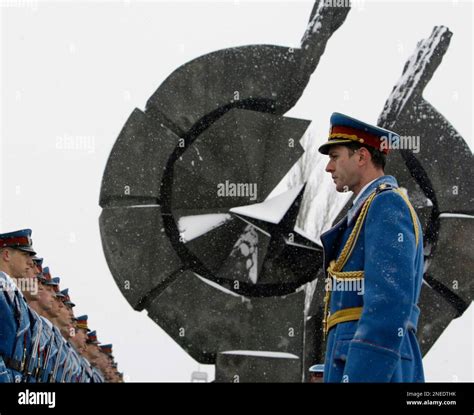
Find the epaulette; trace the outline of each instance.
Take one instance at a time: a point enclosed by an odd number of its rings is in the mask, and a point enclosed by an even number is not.
[[[375,193],[378,194],[384,191],[389,190],[394,190],[400,195],[407,205],[410,211],[410,214],[413,222],[414,230],[415,234],[416,246],[418,246],[419,240],[419,233],[417,217],[416,213],[414,209],[407,196],[403,192],[400,188],[394,186],[388,183],[383,183],[376,187]]]
[[[380,193],[383,191],[390,190],[394,190],[395,188],[394,186],[388,183],[381,183],[381,184],[377,186],[376,190],[376,194]]]

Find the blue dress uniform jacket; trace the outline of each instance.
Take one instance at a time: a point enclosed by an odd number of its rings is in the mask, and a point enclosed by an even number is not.
[[[35,383],[39,380],[37,378],[41,365],[42,356],[48,340],[45,336],[47,332],[43,329],[44,325],[42,318],[32,309],[29,307],[30,319],[31,345],[32,343],[31,352],[26,363],[26,370],[25,372],[26,382],[31,383]]]
[[[69,364],[68,367],[68,371],[65,377],[65,382],[70,383],[78,383],[80,380],[82,372],[82,368],[80,362],[79,355],[74,347],[71,343],[67,342],[68,348],[69,348],[68,355],[68,360]]]
[[[91,383],[105,383],[105,378],[102,373],[97,367],[93,367],[92,370],[93,373]]]
[[[31,351],[31,343],[30,322],[28,306],[23,296],[16,286],[13,280],[5,272],[0,272],[0,382],[20,382],[24,380],[24,372],[27,359]]]
[[[55,347],[56,351],[54,359],[52,363],[52,367],[49,376],[49,383],[58,383],[62,381],[63,374],[66,361],[66,342],[63,337],[60,331],[57,327],[53,325],[53,333],[55,341]]]
[[[422,230],[418,219],[406,200],[395,190],[398,186],[394,176],[382,176],[368,186],[343,220],[321,236],[325,254],[324,265],[326,270],[331,261],[338,258],[354,227],[360,210],[371,194],[379,188],[369,207],[353,250],[341,271],[364,271],[363,282],[357,289],[338,289],[334,278],[328,279],[331,289],[329,308],[330,316],[341,310],[359,308],[361,313],[358,319],[337,323],[328,330],[324,376],[324,382],[423,382],[424,378],[421,355],[416,337],[416,329],[419,313],[417,305],[423,277],[423,253]]]
[[[80,382],[83,383],[90,383],[92,382],[93,372],[92,367],[89,362],[88,360],[81,356],[80,357],[82,369],[82,373]]]
[[[45,346],[43,350],[40,365],[40,369],[38,375],[38,382],[43,383],[49,382],[49,376],[51,372],[55,361],[56,355],[58,350],[56,346],[55,335],[53,329],[53,324],[46,318],[41,316],[43,323],[43,328],[44,338],[47,339]]]
[[[32,351],[27,364],[27,382],[32,383],[39,383],[48,382],[48,377],[51,370],[52,363],[51,362],[55,355],[54,349],[55,347],[55,342],[52,323],[46,318],[37,314],[35,311],[30,308],[31,327],[32,325],[31,334]]]

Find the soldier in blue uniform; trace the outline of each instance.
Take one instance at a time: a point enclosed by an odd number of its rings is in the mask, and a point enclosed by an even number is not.
[[[66,367],[63,376],[62,382],[73,383],[77,383],[81,377],[82,369],[79,354],[71,341],[75,337],[77,320],[74,315],[73,308],[75,305],[71,300],[69,294],[69,289],[65,289],[61,291],[63,295],[62,299],[64,307],[70,318],[69,330],[68,331],[69,335],[65,337],[67,345]]]
[[[57,317],[56,297],[54,287],[58,287],[59,283],[58,279],[51,277],[49,267],[45,267],[38,277],[40,283],[39,287],[38,306],[37,312],[42,316],[43,322],[43,331],[49,340],[43,351],[43,355],[39,370],[38,372],[37,381],[42,383],[49,382],[51,373],[55,364],[58,351],[58,341],[56,337],[55,327],[50,320]]]
[[[331,129],[328,141],[319,148],[320,153],[330,155],[326,171],[331,174],[338,192],[352,191],[356,197],[352,207],[341,221],[320,237],[324,248],[324,266],[327,274],[326,285],[325,312],[323,329],[327,338],[324,377],[324,382],[423,382],[424,378],[421,355],[416,337],[419,309],[417,305],[422,284],[423,268],[423,250],[422,229],[416,214],[407,197],[399,187],[395,178],[384,174],[385,158],[389,148],[399,137],[393,132],[367,124],[339,113],[334,113],[331,118]]]
[[[68,313],[63,310],[64,306],[62,300],[65,296],[59,290],[60,278],[57,277],[51,278],[49,267],[44,267],[42,279],[43,278],[45,287],[50,290],[54,300],[53,305],[45,317],[51,321],[52,339],[49,349],[49,357],[47,366],[44,370],[41,382],[61,382],[66,364],[67,352],[68,351],[66,341],[63,336],[62,330],[66,334],[70,333],[67,326],[70,320]]]
[[[31,257],[36,254],[32,247],[31,232],[30,228],[0,235],[0,352],[0,382],[20,382],[25,380],[25,374],[26,364],[32,350],[30,326],[30,315],[28,306],[24,297],[16,285],[15,280],[28,277],[33,265]]]
[[[71,337],[70,341],[73,345],[78,353],[82,354],[86,348],[87,334],[90,330],[88,327],[88,315],[82,315],[75,318],[75,331],[74,336]]]
[[[76,317],[75,334],[70,341],[78,355],[80,368],[79,382],[84,383],[90,383],[92,378],[92,368],[89,362],[83,355],[85,353],[87,345],[86,343],[88,339],[88,333],[90,330],[88,327],[88,315],[84,315]]]
[[[83,326],[87,324],[87,316],[80,316],[76,318],[74,316],[74,323],[73,332],[67,342],[70,349],[70,353],[68,357],[70,364],[68,373],[65,378],[65,382],[69,382],[76,383],[80,382],[83,374],[83,366],[81,360],[80,351],[85,347],[85,343],[87,336],[87,330],[84,334]],[[66,292],[67,297],[64,302],[65,304],[69,303],[73,305]]]
[[[26,362],[25,373],[25,381],[31,383],[41,382],[43,372],[48,365],[48,361],[49,357],[48,348],[51,344],[53,333],[50,322],[45,318],[41,316],[46,298],[43,294],[45,293],[43,285],[44,281],[42,270],[42,259],[35,256],[31,258],[33,265],[28,274],[28,284],[24,284],[26,288],[22,291],[27,302],[29,308],[31,343],[32,345],[31,352]],[[53,299],[50,294],[49,303]]]
[[[114,370],[112,365],[114,361],[112,350],[112,344],[101,344],[99,347],[101,352],[102,352],[99,360],[98,361],[98,366],[104,375],[107,382],[112,382],[113,378]]]
[[[65,340],[57,326],[53,325],[53,330],[55,342],[55,346],[56,352],[54,359],[52,362],[51,369],[49,375],[48,382],[53,383],[60,383],[63,379],[63,374],[67,366],[66,362],[67,356],[67,345]]]
[[[47,382],[50,374],[53,362],[57,352],[53,328],[52,324],[46,317],[40,316],[42,320],[43,324],[43,334],[44,334],[41,346],[41,352],[40,357],[38,361],[38,366],[36,377],[36,382],[41,383]]]
[[[62,331],[65,338],[68,342],[70,338],[74,335],[75,331],[75,318],[74,314],[73,309],[75,305],[71,300],[69,294],[69,289],[64,289],[59,293],[63,295],[59,298],[61,298],[63,307],[60,308],[63,313],[64,321],[67,321],[67,323]]]
[[[104,375],[101,371],[97,366],[96,362],[100,357],[101,352],[98,346],[99,342],[98,343],[96,331],[92,331],[88,333],[88,338],[86,342],[87,346],[84,355],[91,364],[92,375],[91,382],[94,383],[104,383],[105,379]]]
[[[55,381],[61,383],[71,382],[79,368],[74,355],[74,351],[69,342],[70,337],[74,334],[73,326],[74,316],[72,310],[75,304],[71,302],[68,292],[68,288],[56,293],[60,305],[59,309],[60,313],[58,318],[55,322],[57,325],[58,331],[61,335],[62,338],[57,340],[60,346],[60,352],[58,356],[59,359],[56,372],[55,372],[54,377]]]
[[[45,270],[48,270],[48,273],[43,272],[43,275],[46,279],[45,286],[49,289],[52,294],[53,301],[52,302],[52,306],[50,310],[45,316],[55,325],[59,317],[61,309],[63,305],[61,300],[60,302],[58,297],[62,295],[59,290],[60,278],[58,277],[52,277],[49,273],[49,267],[46,267]]]

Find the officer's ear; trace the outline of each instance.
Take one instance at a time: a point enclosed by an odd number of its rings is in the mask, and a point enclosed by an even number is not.
[[[371,154],[367,148],[363,147],[361,147],[358,152],[359,154],[359,159],[360,161],[364,161],[366,163],[371,160]]]
[[[7,262],[9,261],[11,257],[11,253],[9,249],[7,248],[1,248],[0,251],[0,257],[2,261]]]

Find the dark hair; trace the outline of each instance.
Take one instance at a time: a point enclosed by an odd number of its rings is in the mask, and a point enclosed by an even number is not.
[[[367,149],[371,155],[372,162],[374,166],[380,168],[384,170],[386,163],[386,155],[378,149],[364,145],[354,142],[352,143],[345,144],[349,149],[351,151],[351,155],[357,150],[363,147]]]

